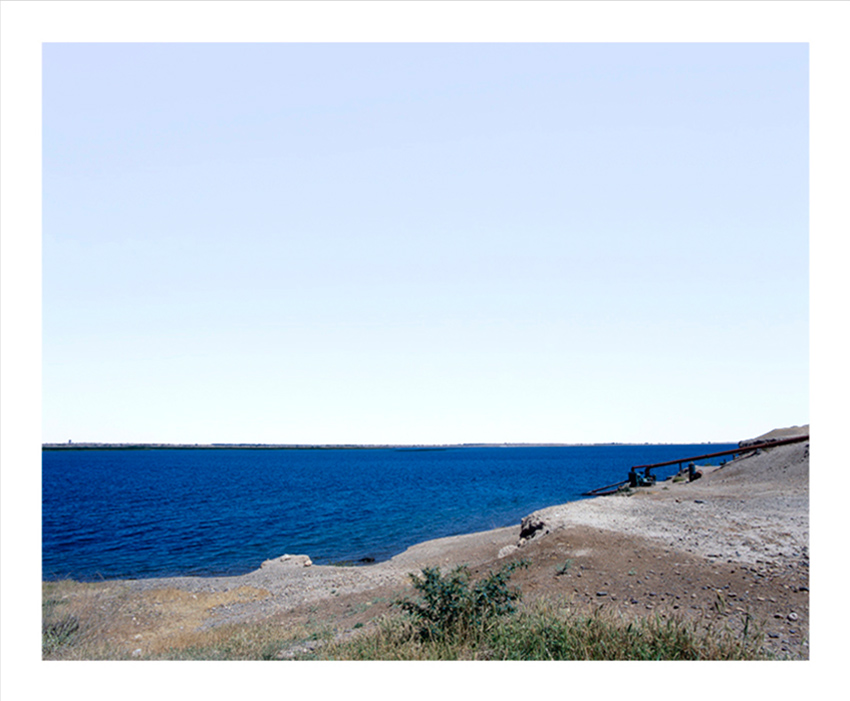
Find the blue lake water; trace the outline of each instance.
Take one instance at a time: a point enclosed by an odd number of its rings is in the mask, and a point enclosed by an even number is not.
[[[287,553],[309,555],[316,564],[388,559],[410,546],[426,540],[513,525],[536,509],[578,499],[584,491],[626,479],[629,467],[731,449],[734,444],[547,447],[461,447],[436,450],[382,449],[257,450],[251,449],[46,450],[42,455],[42,555],[44,580],[71,578],[82,580],[198,575],[204,576],[241,574],[257,569],[264,560]],[[656,470],[659,479],[674,473],[678,466]]]

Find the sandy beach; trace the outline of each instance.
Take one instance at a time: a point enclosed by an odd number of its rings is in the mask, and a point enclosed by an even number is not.
[[[809,440],[748,453],[720,467],[703,467],[700,480],[670,480],[623,495],[605,496],[551,507],[532,513],[515,526],[421,543],[385,562],[359,567],[313,566],[307,554],[285,554],[267,561],[258,570],[241,576],[213,578],[188,577],[101,583],[102,592],[122,599],[123,623],[116,622],[112,644],[133,654],[153,653],[188,633],[239,622],[274,621],[287,628],[319,617],[341,638],[368,627],[379,616],[390,611],[391,601],[409,589],[409,574],[437,564],[444,569],[464,564],[478,574],[519,558],[529,562],[529,568],[517,571],[511,580],[522,587],[525,602],[544,597],[560,599],[575,609],[603,606],[627,616],[654,612],[664,616],[695,617],[705,621],[721,621],[733,630],[748,616],[764,625],[767,647],[780,656],[808,658]],[[808,434],[808,425],[772,432],[753,442]]]

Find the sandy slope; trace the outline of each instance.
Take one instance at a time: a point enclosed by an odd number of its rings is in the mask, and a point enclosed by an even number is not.
[[[542,522],[548,531],[578,525],[582,525],[650,538],[672,548],[709,557],[717,557],[751,564],[807,557],[809,526],[808,501],[809,446],[807,442],[768,448],[758,454],[750,453],[719,468],[703,468],[703,478],[691,483],[662,482],[649,489],[642,489],[631,498],[606,497],[560,505],[536,512],[531,517]]]

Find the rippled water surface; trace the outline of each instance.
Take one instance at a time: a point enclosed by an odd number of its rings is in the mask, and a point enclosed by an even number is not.
[[[60,450],[43,452],[43,578],[137,578],[182,575],[241,574],[258,568],[263,560],[286,553],[309,555],[316,564],[388,559],[416,542],[515,524],[536,509],[577,499],[584,491],[627,478],[628,467],[730,449],[735,445],[705,445],[538,447],[463,447],[434,450],[368,449],[258,450],[254,449]],[[657,472],[661,478],[674,472],[675,467]]]

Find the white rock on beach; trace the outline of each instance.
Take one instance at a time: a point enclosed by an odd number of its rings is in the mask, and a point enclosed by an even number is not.
[[[305,555],[295,555],[285,554],[281,556],[264,561],[261,565],[261,568],[266,568],[274,566],[301,567],[309,567],[313,564],[309,556]]]

